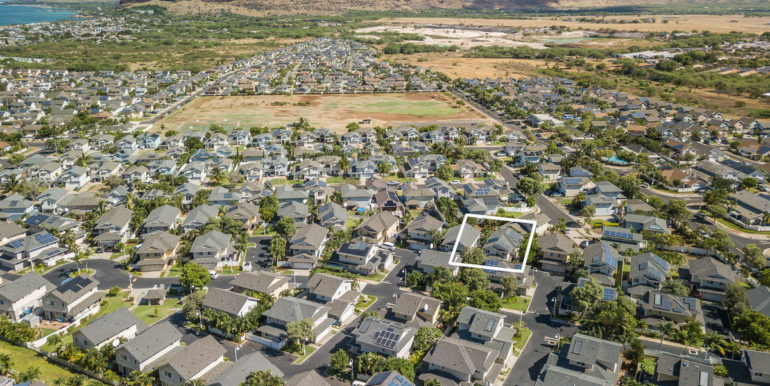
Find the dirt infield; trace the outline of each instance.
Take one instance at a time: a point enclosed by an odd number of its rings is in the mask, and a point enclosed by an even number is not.
[[[555,26],[566,26],[575,29],[579,28],[592,30],[609,29],[628,31],[661,32],[703,30],[721,33],[735,31],[747,33],[762,34],[770,29],[770,17],[744,17],[740,15],[658,15],[650,16],[630,15],[628,16],[608,16],[607,19],[626,20],[638,19],[642,17],[652,17],[656,18],[656,23],[591,23],[572,20],[568,17],[559,17],[521,20],[513,19],[439,18],[396,18],[380,19],[379,23],[388,24],[449,25],[499,27],[514,27],[535,28]]]
[[[200,97],[160,122],[165,128],[183,131],[198,130],[217,124],[226,128],[264,126],[273,127],[295,122],[301,117],[308,119],[310,124],[315,127],[331,129],[339,133],[347,132],[346,125],[352,122],[371,120],[372,125],[388,126],[442,124],[459,121],[491,124],[490,120],[469,107],[456,104],[448,95],[440,93],[413,93],[398,94],[318,95],[300,95],[286,96],[280,95]]]

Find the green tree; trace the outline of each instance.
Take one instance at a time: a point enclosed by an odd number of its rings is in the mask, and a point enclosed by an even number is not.
[[[662,213],[663,217],[675,223],[680,223],[686,220],[690,216],[690,212],[687,209],[687,205],[686,201],[678,199],[674,199],[668,202],[662,209]]]
[[[211,278],[208,270],[204,267],[193,262],[187,262],[182,268],[179,280],[181,285],[190,291],[194,288],[200,289],[206,286],[209,282]]]
[[[431,349],[436,343],[443,335],[443,333],[440,329],[430,326],[424,326],[420,327],[415,335],[413,346],[413,350],[418,350],[424,353]]]
[[[412,270],[407,274],[406,279],[407,285],[411,288],[423,288],[425,283],[424,284],[425,279],[423,275],[420,271],[416,270]]]
[[[260,203],[259,209],[260,217],[267,223],[271,223],[274,218],[277,214],[278,208],[278,203],[277,199],[275,195],[271,195],[262,199]]]
[[[31,382],[37,380],[43,374],[39,367],[35,366],[31,366],[16,376],[16,381],[19,383],[27,382]]]
[[[483,270],[476,268],[463,268],[459,276],[459,280],[465,284],[466,284],[469,290],[472,291],[483,289],[487,289],[489,285],[488,275]]]
[[[679,296],[689,296],[690,290],[682,281],[678,280],[667,279],[661,286],[661,292]]]
[[[331,355],[330,363],[330,367],[331,371],[335,374],[342,374],[347,367],[349,362],[349,356],[343,349],[339,349]]]
[[[287,335],[288,339],[292,341],[296,342],[300,344],[302,349],[303,355],[305,354],[305,346],[306,342],[314,340],[314,334],[312,328],[312,323],[310,319],[305,319],[295,322],[289,322],[286,327]]]
[[[743,250],[744,256],[744,263],[750,267],[759,270],[765,268],[766,264],[766,260],[761,249],[757,245],[752,243],[745,246]]]
[[[511,297],[516,296],[519,285],[518,277],[512,276],[504,276],[500,281],[501,286],[502,284],[503,290],[503,296],[507,298]]]
[[[477,290],[473,291],[469,294],[470,298],[469,304],[473,307],[483,309],[488,311],[497,312],[500,308],[502,304],[500,299],[498,295],[493,291],[489,289],[484,290]]]
[[[8,373],[11,369],[14,363],[13,358],[10,354],[4,353],[0,353],[0,374],[4,375]]]
[[[250,373],[246,379],[240,386],[281,386],[285,385],[285,381],[281,377],[277,375],[273,375],[270,370],[266,371],[261,370]]]
[[[542,184],[538,181],[530,177],[523,177],[517,181],[516,188],[523,194],[529,196],[540,194],[543,190]]]
[[[641,363],[645,356],[644,351],[645,348],[641,341],[637,338],[631,340],[629,349],[625,350],[624,355],[626,359],[630,360],[634,369],[638,369],[638,367]]]
[[[466,248],[462,251],[461,256],[464,263],[471,264],[484,264],[487,258],[483,250],[479,247],[474,247],[470,248]]]
[[[573,309],[579,312],[582,318],[584,313],[590,309],[602,299],[603,291],[602,287],[595,278],[592,278],[587,281],[581,286],[574,287],[570,295],[572,300]]]
[[[296,231],[296,225],[294,219],[289,217],[284,217],[279,220],[275,226],[276,231],[281,237],[286,238],[291,235],[293,235]]]
[[[579,213],[581,216],[585,217],[587,221],[591,221],[589,220],[595,215],[596,211],[596,209],[594,205],[587,205],[582,208]]]
[[[435,175],[439,178],[443,180],[448,181],[452,180],[454,177],[454,173],[451,167],[452,166],[447,163],[443,164],[437,168]]]
[[[394,357],[388,357],[385,363],[385,367],[386,371],[394,370],[398,372],[409,380],[414,381],[415,376],[414,365],[407,359],[400,358]]]
[[[676,340],[679,342],[688,346],[698,347],[702,346],[705,339],[705,336],[702,330],[702,326],[697,322],[691,321],[680,327],[678,332],[676,335]]]
[[[286,239],[281,237],[273,237],[270,242],[270,252],[274,259],[274,265],[277,265],[279,260],[283,259],[286,255]]]

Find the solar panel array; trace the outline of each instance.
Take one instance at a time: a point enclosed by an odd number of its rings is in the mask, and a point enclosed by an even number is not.
[[[41,244],[46,244],[53,243],[59,241],[54,236],[46,232],[42,233],[39,233],[32,236]]]
[[[9,245],[13,248],[19,248],[23,247],[25,243],[25,239],[19,239],[12,241],[7,245]]]
[[[633,239],[633,234],[628,232],[615,231],[611,230],[605,230],[604,233],[607,236],[625,239]]]
[[[26,223],[31,224],[29,225],[37,226],[43,223],[48,217],[48,215],[42,214],[36,214],[29,217],[26,221]]]
[[[652,254],[652,259],[655,264],[659,266],[663,269],[667,271],[668,271],[670,267],[668,262],[660,257],[654,254]]]
[[[389,327],[384,330],[377,331],[374,335],[375,344],[389,349],[393,349],[396,345],[401,336],[402,335],[394,330],[396,329]]]
[[[603,243],[604,260],[607,264],[613,267],[617,267],[617,257],[613,254],[611,249],[609,245]]]
[[[603,296],[602,300],[607,301],[611,301],[615,299],[616,292],[614,288],[604,288],[603,292]]]

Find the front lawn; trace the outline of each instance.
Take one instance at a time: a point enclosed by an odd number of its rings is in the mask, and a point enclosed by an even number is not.
[[[288,344],[284,347],[284,351],[297,356],[297,358],[293,364],[300,364],[312,354],[317,348],[310,345],[305,345],[305,352],[303,356],[302,349],[301,345],[297,344]]]
[[[95,270],[94,269],[90,269],[82,268],[78,273],[78,270],[73,271],[70,275],[71,278],[74,278],[80,275],[81,274],[85,274],[90,276],[94,274],[95,272]]]
[[[501,306],[503,308],[521,311],[525,313],[529,305],[530,299],[523,296],[516,296],[510,298],[504,299]]]
[[[228,266],[223,268],[221,273],[224,275],[236,275],[240,273],[241,271],[240,267],[234,267]]]
[[[163,319],[182,308],[181,300],[174,298],[170,298],[165,300],[163,304],[159,306],[151,305],[142,305],[138,306],[132,311],[136,317],[144,321],[149,326]]]
[[[754,234],[769,235],[770,235],[770,231],[759,231],[747,229],[743,228],[738,225],[731,222],[723,218],[718,218],[717,221],[723,225],[731,229],[742,232]]]
[[[358,309],[363,310],[367,309],[369,306],[375,302],[377,298],[374,296],[365,295],[361,295],[355,307]]]
[[[32,350],[13,345],[4,341],[0,341],[0,353],[10,354],[13,361],[12,369],[17,373],[23,372],[30,367],[37,367],[41,370],[41,374],[39,380],[47,384],[52,385],[57,378],[68,378],[77,375],[71,372],[67,369],[59,366],[51,362],[44,356],[39,354]]]
[[[517,333],[513,336],[516,341],[514,345],[514,349],[517,354],[523,349],[532,334],[531,330],[525,327],[517,328]]]

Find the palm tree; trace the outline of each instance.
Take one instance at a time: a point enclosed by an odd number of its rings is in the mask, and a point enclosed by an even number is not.
[[[7,192],[14,192],[18,189],[20,182],[17,176],[12,174],[11,174],[8,179],[6,183],[4,185],[4,191]]]
[[[88,164],[91,159],[91,157],[85,153],[80,153],[82,154],[78,157],[74,163],[75,165],[83,167],[87,167]]]
[[[0,374],[7,374],[10,370],[13,365],[13,357],[9,354],[4,353],[0,353]]]

